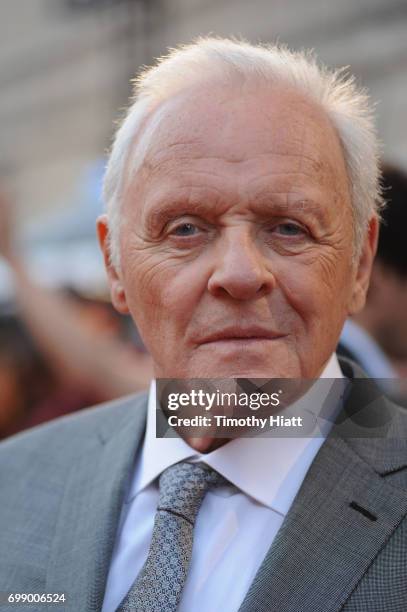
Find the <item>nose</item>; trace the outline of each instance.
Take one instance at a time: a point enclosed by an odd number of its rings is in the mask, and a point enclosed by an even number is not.
[[[228,295],[236,300],[248,300],[258,298],[268,294],[275,285],[275,279],[270,267],[270,262],[259,249],[249,232],[233,228],[226,234],[219,238],[219,244],[216,253],[216,262],[212,273],[208,281],[208,292],[217,297]]]

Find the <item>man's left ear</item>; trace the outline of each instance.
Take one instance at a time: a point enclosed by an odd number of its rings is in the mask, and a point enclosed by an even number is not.
[[[97,232],[100,246],[103,254],[105,267],[107,274],[112,303],[116,310],[122,314],[128,314],[129,310],[127,304],[126,295],[122,280],[121,274],[116,268],[111,260],[110,251],[109,228],[107,215],[103,214],[97,218]]]
[[[379,233],[379,218],[375,215],[370,219],[364,241],[363,247],[356,266],[355,274],[348,312],[350,316],[362,310],[365,304],[367,292],[369,285],[373,261],[376,253]]]

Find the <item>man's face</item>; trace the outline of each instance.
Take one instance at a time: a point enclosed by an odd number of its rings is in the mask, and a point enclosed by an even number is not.
[[[132,173],[129,165],[124,194],[121,239],[121,272],[110,271],[113,300],[118,310],[131,313],[154,360],[156,376],[173,378],[214,377],[317,377],[334,350],[346,315],[362,304],[366,279],[353,263],[353,224],[346,170],[337,134],[321,110],[296,92],[279,87],[248,92],[215,86],[190,90],[166,102],[152,115],[133,152],[133,160],[143,152],[143,163]]]

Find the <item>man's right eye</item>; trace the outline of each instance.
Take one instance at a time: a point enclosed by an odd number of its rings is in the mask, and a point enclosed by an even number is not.
[[[183,223],[175,227],[173,231],[172,230],[173,235],[180,236],[191,236],[196,234],[198,230],[197,226],[191,223]]]

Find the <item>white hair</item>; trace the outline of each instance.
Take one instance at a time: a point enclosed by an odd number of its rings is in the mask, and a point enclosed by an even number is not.
[[[243,41],[210,37],[199,39],[191,44],[172,49],[169,54],[157,60],[155,65],[144,70],[134,81],[134,96],[124,119],[116,133],[107,166],[104,181],[104,196],[109,222],[109,240],[111,261],[118,269],[120,265],[119,237],[121,222],[121,200],[124,174],[129,156],[139,131],[158,104],[194,85],[200,85],[218,80],[226,83],[254,79],[258,82],[286,84],[293,87],[319,105],[327,115],[335,128],[341,143],[348,175],[354,222],[355,254],[360,252],[368,222],[372,215],[379,215],[383,202],[380,187],[379,157],[380,149],[376,133],[372,106],[365,90],[358,87],[353,76],[349,75],[345,69],[332,70],[319,63],[311,51],[294,52],[285,47],[276,45],[253,45]]]

